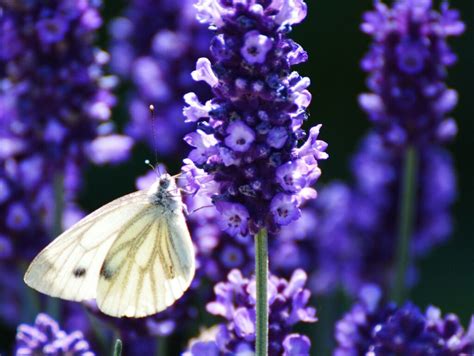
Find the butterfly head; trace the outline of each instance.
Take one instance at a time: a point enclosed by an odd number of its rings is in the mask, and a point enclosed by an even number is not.
[[[173,177],[168,174],[161,174],[155,182],[149,189],[148,194],[153,204],[162,206],[168,209],[174,209],[177,202],[181,201],[179,189],[177,188],[176,183]]]
[[[159,177],[158,182],[159,180],[159,190],[166,190],[169,188],[171,181],[171,176],[168,174],[163,174]]]

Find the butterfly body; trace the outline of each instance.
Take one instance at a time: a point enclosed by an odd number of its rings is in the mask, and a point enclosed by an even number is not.
[[[150,189],[136,192],[117,199],[90,214],[63,233],[42,251],[32,262],[25,275],[25,282],[31,287],[43,293],[68,300],[78,301],[96,299],[99,309],[106,314],[113,316],[141,317],[154,314],[165,309],[176,301],[190,285],[195,272],[194,250],[184,216],[184,205],[174,179],[166,173],[160,176]]]

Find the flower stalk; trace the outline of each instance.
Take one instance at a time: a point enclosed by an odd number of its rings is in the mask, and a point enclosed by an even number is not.
[[[268,298],[267,294],[268,276],[268,241],[266,229],[261,229],[255,237],[255,264],[256,286],[256,339],[255,350],[257,356],[264,356],[268,354]]]
[[[55,238],[60,235],[62,231],[62,227],[63,211],[65,207],[64,186],[64,174],[59,172],[55,174],[53,181],[54,207],[53,219],[53,223],[51,231],[51,240]],[[47,313],[54,319],[60,321],[60,306],[58,298],[48,298],[47,305]]]
[[[414,224],[416,202],[418,159],[416,150],[412,145],[405,150],[403,169],[403,178],[401,182],[401,191],[399,210],[398,235],[397,251],[395,263],[395,277],[392,292],[391,299],[400,305],[405,298],[407,293],[406,288],[406,278],[407,270],[410,264],[410,242]]]
[[[121,356],[122,354],[122,343],[121,339],[117,339],[114,346],[113,356]]]

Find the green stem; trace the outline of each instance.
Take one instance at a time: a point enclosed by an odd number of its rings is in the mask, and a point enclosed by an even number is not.
[[[122,354],[122,341],[120,339],[116,339],[116,341],[114,347],[113,356],[121,356]]]
[[[168,355],[168,348],[167,337],[162,336],[157,338],[157,342],[156,346],[157,352],[156,356],[161,356]]]
[[[57,172],[54,178],[53,185],[54,203],[54,207],[53,224],[51,234],[53,239],[60,235],[62,232],[62,222],[64,206],[64,179],[63,174]],[[52,316],[56,320],[61,321],[59,320],[60,314],[60,304],[58,299],[49,297],[47,301],[47,308],[48,314]]]
[[[318,322],[314,324],[315,338],[318,348],[318,356],[329,356],[334,348],[334,326],[337,319],[338,311],[337,309],[339,301],[334,292],[326,296],[318,296],[317,300]]]
[[[256,286],[256,344],[255,348],[256,352],[256,356],[266,356],[268,353],[268,299],[267,294],[268,272],[268,250],[267,233],[266,229],[261,229],[255,237],[255,264]]]
[[[406,280],[407,270],[410,264],[410,239],[413,232],[415,214],[417,185],[417,169],[418,161],[416,149],[413,147],[408,147],[404,156],[404,163],[402,175],[401,190],[399,210],[398,233],[398,239],[396,255],[395,278],[391,296],[392,300],[399,304],[403,302],[407,294],[406,287]]]

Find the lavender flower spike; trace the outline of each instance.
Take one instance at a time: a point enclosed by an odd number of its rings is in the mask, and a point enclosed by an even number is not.
[[[397,0],[391,9],[379,1],[375,1],[375,10],[366,12],[361,30],[373,37],[374,43],[362,63],[362,68],[370,74],[367,83],[372,93],[362,94],[359,99],[360,104],[383,135],[387,142],[400,146],[430,142],[442,142],[450,139],[457,133],[456,122],[447,114],[457,105],[457,92],[446,87],[446,68],[452,66],[456,61],[456,56],[450,49],[446,42],[447,37],[463,34],[464,24],[460,21],[458,11],[449,9],[447,0],[442,3],[440,12],[435,11],[431,0]]]
[[[69,334],[59,328],[59,324],[46,314],[39,314],[36,318],[35,322],[33,326],[22,324],[18,327],[16,339],[16,356],[37,355],[67,355],[94,356],[95,354],[91,351],[88,343],[84,338],[82,332],[76,331]]]
[[[256,287],[255,280],[250,280],[242,276],[240,270],[232,270],[227,277],[227,281],[219,283],[214,288],[216,296],[215,300],[207,304],[207,310],[212,314],[224,317],[227,322],[217,326],[214,330],[214,335],[206,335],[192,344],[185,356],[196,356],[207,350],[208,354],[223,354],[227,355],[244,354],[254,354],[255,328],[255,308],[256,298],[255,291]],[[300,334],[291,333],[293,326],[300,322],[311,323],[317,321],[315,308],[308,306],[310,292],[305,287],[307,277],[305,272],[301,270],[295,270],[289,281],[272,276],[269,280],[268,290],[269,310],[269,355],[301,356],[308,355],[311,344],[309,338]]]
[[[374,356],[385,355],[472,355],[474,351],[474,317],[467,331],[464,330],[457,316],[453,314],[448,314],[443,317],[440,310],[430,305],[424,314],[419,308],[409,302],[398,308],[394,303],[384,304],[381,300],[381,291],[374,285],[368,285],[361,289],[360,301],[336,324],[335,334],[337,342],[337,347],[334,353],[335,356],[366,355]]]
[[[206,82],[212,89],[214,98],[204,104],[199,101],[193,92],[185,96],[187,107],[183,110],[188,121],[197,122],[198,129],[184,138],[194,148],[184,169],[192,172],[196,167],[202,169],[219,183],[219,190],[212,198],[221,214],[226,231],[235,236],[254,234],[263,227],[273,232],[299,218],[301,202],[316,196],[315,190],[311,187],[321,174],[317,160],[326,159],[326,143],[317,139],[320,126],[311,129],[309,139],[302,146],[298,145],[307,135],[300,127],[307,116],[305,112],[312,96],[307,89],[311,81],[290,70],[292,66],[305,61],[307,57],[306,52],[297,44],[287,37],[291,25],[301,22],[306,14],[306,5],[302,0],[265,2],[201,0],[196,5],[199,20],[215,28],[215,35],[211,42],[211,59],[203,58],[199,59],[192,78]]]

